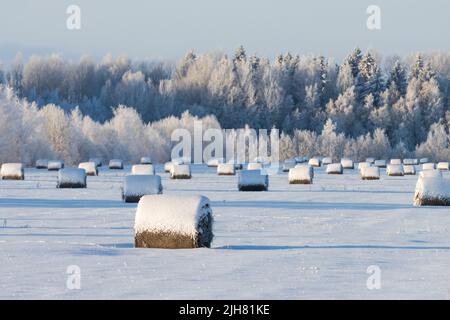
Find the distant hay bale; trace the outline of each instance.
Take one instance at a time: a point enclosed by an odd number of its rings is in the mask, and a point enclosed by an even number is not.
[[[439,162],[437,165],[437,169],[439,170],[448,171],[450,169],[450,165],[449,162]]]
[[[164,165],[164,170],[166,173],[170,173],[172,169],[173,165],[173,163],[171,162],[166,162]]]
[[[283,172],[289,172],[290,169],[295,168],[295,167],[297,163],[295,159],[288,159],[283,162],[282,169]]]
[[[139,165],[133,165],[131,170],[131,174],[134,175],[155,175],[155,169],[153,165],[149,164],[141,164]]]
[[[259,162],[252,162],[254,163],[249,163],[247,166],[247,170],[262,170],[263,168],[263,164]]]
[[[388,176],[404,176],[404,172],[403,165],[401,164],[391,164],[387,166],[387,168],[386,172]]]
[[[40,159],[36,161],[35,165],[36,169],[48,169],[48,160]]]
[[[268,191],[269,183],[269,178],[267,174],[262,174],[261,170],[244,170],[239,172],[238,183],[238,191]]]
[[[19,163],[3,163],[0,170],[0,175],[2,180],[24,180],[24,168],[23,164]]]
[[[95,163],[97,167],[101,167],[103,164],[102,160],[99,158],[90,158],[88,162],[93,162]]]
[[[153,164],[152,161],[153,160],[149,157],[142,157],[140,160],[140,164],[143,165],[149,165]]]
[[[414,165],[404,165],[403,167],[404,171],[404,175],[416,175],[416,169]]]
[[[354,169],[354,164],[353,160],[349,159],[341,159],[341,164],[344,169]]]
[[[124,202],[131,203],[137,203],[143,196],[148,195],[162,194],[163,188],[161,182],[161,177],[157,175],[129,175],[125,177],[123,186],[122,191],[122,198]]]
[[[57,188],[75,188],[73,189],[82,188],[87,188],[86,177],[86,172],[84,169],[68,168],[64,168],[59,170],[58,175],[58,179]]]
[[[190,165],[188,164],[183,164],[181,165],[173,165],[171,169],[170,174],[171,179],[190,179],[192,178]]]
[[[422,170],[435,170],[436,168],[435,164],[433,163],[425,163],[423,164],[422,165]]]
[[[109,169],[114,170],[123,170],[124,166],[123,161],[119,159],[111,159],[109,163]]]
[[[385,160],[375,160],[374,165],[375,166],[379,168],[386,168],[387,166],[387,161]]]
[[[391,159],[390,162],[391,165],[400,165],[402,164],[402,160],[400,159]]]
[[[324,157],[322,160],[322,165],[328,165],[333,163],[333,159],[330,157]]]
[[[314,174],[314,168],[308,165],[299,165],[289,171],[289,172],[288,178],[289,184],[313,184]]]
[[[209,199],[203,196],[183,196],[152,195],[142,197],[138,205],[135,220],[135,248],[183,249],[198,248],[210,248],[214,237],[213,232],[213,214]]]
[[[343,166],[339,163],[334,163],[332,164],[328,164],[326,168],[326,173],[329,174],[343,174]]]
[[[320,167],[321,165],[321,160],[318,158],[311,158],[308,163],[310,165],[308,166],[315,167]]]
[[[78,168],[81,169],[85,170],[87,176],[97,176],[98,174],[98,167],[97,167],[95,162],[85,162],[79,164]]]
[[[421,158],[419,161],[420,164],[424,164],[429,162],[429,158]]]
[[[47,169],[50,171],[57,171],[64,168],[64,161],[60,160],[50,160],[52,161],[48,161]]]
[[[367,157],[369,158],[366,158],[365,162],[372,164],[374,164],[374,163],[376,159],[372,157]]]
[[[366,167],[365,167],[360,170],[360,175],[362,180],[379,180],[380,178],[380,168],[375,166],[368,166]]]
[[[222,164],[224,163],[224,159],[220,158],[212,158],[207,161],[207,165],[208,167],[212,167],[216,168],[220,165],[218,164]]]
[[[217,170],[217,174],[221,176],[233,176],[237,173],[236,172],[235,164],[230,163],[224,164],[222,163],[218,165]]]
[[[404,165],[416,165],[418,164],[418,160],[416,159],[404,159],[403,162]]]
[[[422,172],[419,177],[416,187],[414,198],[414,206],[450,206],[450,180],[443,178],[441,172],[440,175],[432,174],[433,170],[428,170],[428,173]]]
[[[370,167],[373,165],[369,162],[361,162],[359,163],[358,164],[358,170],[360,171],[364,169],[365,168]]]
[[[294,160],[295,160],[297,164],[305,163],[309,161],[307,157],[295,157]]]

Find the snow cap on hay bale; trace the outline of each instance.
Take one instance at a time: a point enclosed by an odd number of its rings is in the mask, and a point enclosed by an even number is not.
[[[86,172],[84,169],[68,168],[64,168],[59,170],[58,175],[58,179],[57,188],[85,188],[87,187],[86,180]]]
[[[404,176],[404,172],[403,165],[401,164],[391,164],[387,166],[387,168],[386,172],[388,176]]]
[[[437,165],[437,169],[440,170],[448,170],[450,169],[450,165],[449,162],[439,162]]]
[[[374,162],[374,166],[381,168],[386,168],[387,166],[387,161],[385,160],[377,160]]]
[[[354,169],[354,164],[353,160],[349,159],[341,159],[341,164],[344,169]]]
[[[238,179],[238,191],[267,191],[269,186],[269,178],[267,174],[262,174],[261,170],[244,170],[240,171]]]
[[[450,180],[437,175],[433,177],[429,176],[424,176],[421,174],[416,185],[416,188],[414,198],[414,206],[450,206]]]
[[[435,170],[436,168],[435,164],[433,163],[425,163],[423,164],[422,165],[422,170]]]
[[[402,160],[400,159],[391,159],[390,162],[391,165],[400,165],[402,164]]]
[[[235,164],[229,163],[225,164],[219,164],[217,168],[217,174],[220,175],[224,176],[225,175],[235,175],[236,171]]]
[[[367,162],[371,164],[374,164],[375,160],[375,158],[371,157],[368,158],[364,161]]]
[[[308,163],[310,165],[308,166],[315,167],[320,167],[321,165],[321,161],[320,159],[315,157],[316,158],[311,158]]]
[[[140,164],[144,165],[148,165],[152,164],[152,159],[149,157],[142,157],[140,160]]]
[[[153,195],[162,194],[163,188],[161,182],[161,177],[157,175],[127,175],[124,180],[124,184],[122,190],[122,198],[124,202],[131,203],[137,203],[143,196],[148,195]]]
[[[40,159],[36,161],[35,165],[36,169],[47,169],[48,167],[48,160]]]
[[[295,167],[297,164],[296,160],[294,159],[288,159],[283,162],[282,169],[283,172],[289,172],[290,169],[295,168]]]
[[[290,185],[291,184],[313,184],[314,172],[314,171],[313,167],[309,166],[301,165],[303,166],[297,166],[289,171],[288,180]]]
[[[172,169],[173,165],[173,163],[171,162],[166,162],[164,165],[164,171],[168,173],[170,173]]]
[[[369,162],[360,162],[358,165],[358,170],[360,170],[360,171],[365,168],[370,167],[373,165]]]
[[[47,167],[49,171],[57,171],[64,168],[64,162],[61,160],[50,160],[52,161],[48,161],[48,163]]]
[[[155,175],[155,169],[153,165],[149,164],[143,165],[145,164],[141,164],[139,165],[133,165],[131,170],[131,174],[134,175]]]
[[[90,158],[88,162],[93,162],[95,163],[97,167],[101,167],[103,164],[101,159],[99,158]]]
[[[404,175],[416,175],[416,170],[414,165],[404,165],[403,170],[404,168]]]
[[[330,157],[324,157],[322,160],[322,164],[324,165],[328,165],[333,163],[333,159]]]
[[[419,161],[420,164],[424,164],[429,162],[429,158],[421,158]]]
[[[123,161],[119,159],[111,159],[109,163],[109,169],[114,170],[122,170],[124,167]]]
[[[84,169],[86,173],[87,176],[97,176],[98,174],[98,169],[95,162],[84,162],[84,163],[80,163],[78,167],[80,169]]]
[[[139,201],[135,219],[135,248],[183,249],[200,248],[210,248],[213,238],[213,214],[209,199],[203,196],[173,196],[161,195],[157,196],[152,195],[145,196]]]
[[[368,166],[366,167],[361,169],[360,173],[361,175],[361,179],[364,180],[379,180],[380,178],[380,171],[379,167],[373,166]]]
[[[222,164],[224,163],[224,159],[220,158],[212,158],[207,161],[207,166],[210,167],[214,167],[216,168],[220,165],[218,164]]]
[[[252,162],[254,163],[249,163],[247,166],[247,170],[262,170],[263,168],[263,164],[260,162]]]
[[[23,164],[19,163],[3,163],[0,170],[0,175],[2,180],[24,180],[24,168]]]
[[[191,174],[191,169],[189,164],[183,164],[179,165],[173,165],[171,169],[170,174],[171,179],[191,179],[192,175]]]
[[[326,168],[326,173],[329,174],[343,174],[343,168],[341,164],[339,163],[334,163],[332,164],[328,164]]]

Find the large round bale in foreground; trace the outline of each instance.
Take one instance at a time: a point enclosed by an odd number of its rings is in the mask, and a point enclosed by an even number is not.
[[[122,198],[124,202],[131,203],[137,203],[143,196],[148,195],[155,195],[162,194],[163,188],[161,182],[161,177],[157,175],[127,175],[124,180],[124,184],[122,190]]]
[[[123,161],[119,159],[111,159],[109,163],[109,169],[114,170],[123,170],[124,166]]]
[[[217,174],[220,176],[234,176],[236,173],[236,168],[235,164],[231,163],[228,163],[224,164],[219,164],[217,168]]]
[[[64,161],[60,160],[50,160],[52,161],[48,161],[47,168],[50,171],[57,171],[64,168]]]
[[[404,175],[416,175],[416,170],[414,165],[404,165],[403,167],[404,171]]]
[[[133,165],[131,170],[131,174],[134,175],[155,175],[155,170],[154,166],[150,164],[146,164],[146,165],[141,164],[139,165]]]
[[[422,165],[422,170],[435,170],[436,168],[435,164],[433,163],[425,163],[423,164]]]
[[[299,165],[301,166],[297,166],[289,171],[288,178],[289,184],[312,184],[313,182],[314,175],[314,171],[313,167],[306,165]]]
[[[2,180],[24,180],[24,168],[23,164],[19,163],[6,163],[1,166],[0,173],[0,175]]]
[[[439,170],[448,171],[450,169],[450,165],[449,162],[439,162],[437,165],[437,169]]]
[[[360,170],[361,179],[364,180],[379,180],[380,178],[380,171],[379,167],[376,167],[369,166],[365,167]]]
[[[57,188],[87,188],[86,177],[86,172],[84,169],[68,168],[64,168],[59,170],[58,175],[58,179]]]
[[[262,174],[261,170],[244,170],[240,171],[238,179],[238,191],[268,191],[269,183],[269,178],[267,174]]]
[[[177,165],[174,164],[172,168],[171,167],[170,175],[171,179],[190,179],[192,178],[190,165],[189,164],[185,164]]]
[[[345,169],[354,169],[354,164],[353,160],[349,159],[341,159],[341,164],[344,170]]]
[[[404,172],[403,165],[401,164],[391,164],[387,166],[387,168],[386,172],[388,176],[404,176]]]
[[[140,164],[145,165],[149,165],[153,164],[152,159],[149,157],[142,157],[140,160]]]
[[[47,169],[48,167],[48,160],[40,159],[36,161],[35,166],[36,169]]]
[[[320,167],[321,165],[321,160],[318,158],[311,158],[308,162],[309,166],[314,167]]]
[[[78,168],[80,169],[84,169],[86,173],[87,176],[97,176],[98,174],[98,169],[95,163],[93,162],[83,162],[85,163],[80,163]]]
[[[414,206],[450,206],[450,180],[442,177],[442,175],[433,174],[429,174],[422,172],[419,177],[416,187],[414,198]],[[430,169],[429,172],[433,172]]]
[[[343,174],[343,166],[339,163],[334,163],[332,164],[328,164],[326,168],[326,173],[329,174]]]
[[[144,248],[179,249],[204,248],[210,248],[213,238],[213,214],[209,199],[203,196],[181,196],[152,195],[145,196],[139,201],[135,219],[135,248]]]

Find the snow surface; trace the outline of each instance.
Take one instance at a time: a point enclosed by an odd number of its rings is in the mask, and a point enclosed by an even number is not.
[[[23,164],[19,163],[5,163],[1,165],[0,172],[0,176],[3,177],[22,177],[23,175],[23,168],[24,170]]]
[[[201,196],[154,195],[153,195],[142,197],[137,207],[134,229],[137,234],[145,231],[162,232],[169,232],[194,237],[197,233],[197,228],[199,221],[209,212],[204,208],[211,205],[208,198]]]
[[[150,164],[144,165],[140,164],[142,165],[133,165],[131,171],[132,175],[155,175],[155,170],[154,166]]]
[[[237,192],[237,176],[217,176],[216,169],[192,165],[193,180],[170,180],[169,174],[161,173],[165,195],[204,195],[210,199],[215,219],[213,249],[178,250],[134,249],[134,223],[137,205],[121,202],[121,188],[124,175],[129,174],[132,167],[127,166],[123,172],[100,168],[98,177],[89,177],[88,189],[56,189],[57,173],[26,168],[26,181],[0,181],[0,298],[15,299],[231,299],[339,299],[448,299],[450,294],[450,207],[414,207],[412,203],[417,176],[387,177],[382,169],[383,179],[378,181],[361,181],[357,170],[346,170],[343,176],[326,175],[323,168],[315,169],[315,185],[289,185],[286,173],[270,177],[270,190],[266,192]],[[81,268],[81,290],[67,290],[67,266],[76,265]],[[369,290],[366,285],[368,277],[367,268],[373,265],[380,266],[382,286],[380,290]],[[157,166],[157,173],[164,171],[162,166]],[[450,177],[450,172],[443,172],[444,176]]]

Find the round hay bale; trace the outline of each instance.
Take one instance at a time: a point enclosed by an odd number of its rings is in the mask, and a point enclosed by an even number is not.
[[[402,164],[402,160],[400,159],[391,159],[390,162],[391,165],[400,165]]]
[[[263,164],[259,162],[252,162],[247,165],[247,170],[262,170],[263,168]]]
[[[190,165],[188,164],[184,164],[180,165],[173,165],[172,169],[171,167],[170,175],[171,179],[190,179],[192,178]]]
[[[417,159],[404,159],[403,162],[404,165],[416,165],[417,163]]]
[[[422,170],[435,170],[436,168],[435,164],[433,163],[425,163],[423,164],[422,165]]]
[[[59,171],[59,170],[64,168],[64,161],[60,160],[50,160],[52,161],[48,161],[47,169],[50,171]]]
[[[403,165],[401,164],[391,164],[387,166],[387,168],[386,172],[388,176],[404,176],[404,172]]]
[[[364,180],[379,180],[380,178],[380,171],[379,167],[373,166],[365,166],[367,167],[363,167],[360,171],[361,179]]]
[[[332,164],[328,164],[326,168],[326,173],[329,174],[343,174],[343,166],[339,163],[334,163]]]
[[[450,179],[445,179],[440,175],[425,174],[423,175],[421,174],[416,185],[416,188],[413,202],[414,206],[450,206]],[[427,170],[430,172],[432,170]]]
[[[112,170],[123,170],[124,166],[123,161],[119,159],[111,159],[109,163],[109,169]]]
[[[48,169],[48,160],[40,159],[36,161],[35,166],[36,169]]]
[[[261,170],[243,170],[239,172],[238,181],[238,191],[268,191],[269,184],[269,180],[268,175],[262,174]]]
[[[209,199],[202,196],[181,196],[154,195],[150,196],[144,196],[139,202],[135,219],[135,248],[183,249],[198,248],[210,248],[214,237],[213,230],[213,214]]]
[[[439,162],[437,165],[437,169],[439,170],[448,171],[450,169],[450,165],[449,162]]]
[[[235,164],[231,163],[226,163],[228,164],[219,164],[217,168],[217,174],[220,176],[233,176],[237,173],[236,172]]]
[[[341,159],[341,164],[344,170],[345,169],[354,169],[354,164],[353,160],[349,159]]]
[[[308,166],[315,167],[320,167],[321,165],[321,161],[320,159],[315,157],[316,158],[311,158],[308,163],[310,165]]]
[[[145,164],[147,165],[140,164],[142,165],[133,165],[131,170],[131,174],[134,175],[155,175],[155,170],[154,166],[150,164]]]
[[[24,168],[23,164],[19,163],[3,163],[0,170],[0,175],[2,180],[23,180],[25,179],[24,174]]]
[[[85,170],[87,176],[98,176],[98,167],[97,167],[95,162],[85,162],[79,164],[78,168],[81,169]]]
[[[366,168],[369,167],[370,167],[373,165],[369,162],[360,162],[358,165],[358,170],[361,171]]]
[[[322,165],[328,165],[333,163],[333,161],[332,157],[324,157],[322,160]]]
[[[166,162],[164,165],[164,170],[166,173],[170,173],[172,169],[173,165],[173,163],[171,162]]]
[[[297,166],[289,171],[288,178],[289,184],[313,184],[314,172],[314,168],[308,165],[297,165]]]
[[[387,166],[387,161],[385,160],[377,160],[374,162],[374,166],[378,167],[379,168],[386,168]]]
[[[102,160],[99,158],[90,158],[88,162],[93,162],[95,163],[97,167],[101,167],[103,164]]]
[[[157,175],[127,175],[124,180],[124,184],[122,190],[122,198],[124,202],[131,203],[137,203],[143,196],[148,195],[162,194],[163,188],[161,182],[161,177]]]
[[[404,171],[404,175],[416,175],[416,169],[414,165],[404,165],[403,167]]]
[[[145,165],[149,165],[153,164],[152,161],[153,160],[149,157],[142,157],[140,160],[140,164]]]
[[[82,188],[87,188],[86,177],[86,172],[84,169],[68,168],[63,168],[58,171],[58,179],[57,188],[75,188],[73,189]]]

